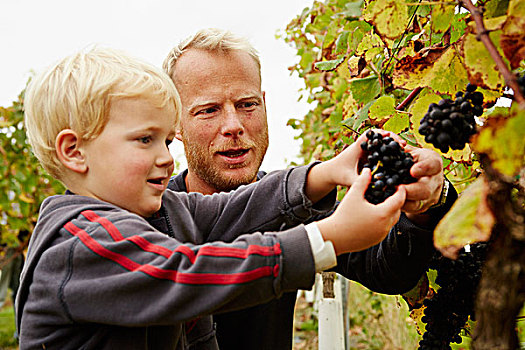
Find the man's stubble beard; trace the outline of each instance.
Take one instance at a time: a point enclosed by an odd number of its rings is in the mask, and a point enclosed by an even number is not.
[[[216,150],[203,149],[201,145],[191,142],[182,132],[182,139],[184,144],[184,148],[189,170],[191,171],[210,186],[221,192],[234,190],[240,186],[254,182],[268,147],[268,130],[265,128],[264,132],[259,133],[253,140],[247,141],[241,138],[221,145],[221,149],[225,149],[233,147],[250,148],[254,151],[256,156],[252,165],[254,165],[250,172],[240,177],[233,178],[228,175],[224,175],[213,163],[212,159],[209,158],[210,154],[214,154]],[[244,164],[230,166],[230,169],[241,168],[245,167]]]

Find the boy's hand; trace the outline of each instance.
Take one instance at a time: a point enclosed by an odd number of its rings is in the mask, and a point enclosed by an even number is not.
[[[307,196],[314,203],[326,195],[338,185],[345,186],[351,186],[358,175],[358,166],[360,158],[363,154],[360,144],[366,140],[366,135],[361,135],[355,142],[345,149],[335,157],[327,161],[322,162],[311,169],[308,175],[305,191]]]
[[[402,207],[405,201],[405,189],[403,185],[399,187],[395,194],[388,198],[382,203],[375,205],[371,204],[363,197],[371,178],[370,169],[364,169],[361,175],[357,177],[353,185],[349,190],[333,214],[327,218],[316,222],[325,240],[330,240],[333,244],[337,255],[349,252],[358,251],[365,249],[378,243],[384,239],[392,227],[399,219]]]

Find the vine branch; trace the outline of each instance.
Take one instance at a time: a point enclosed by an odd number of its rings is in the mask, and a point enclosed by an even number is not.
[[[399,105],[395,108],[397,110],[401,110],[405,108],[421,91],[424,88],[420,87],[416,87]]]
[[[498,69],[504,78],[505,84],[514,90],[514,100],[523,108],[525,108],[525,99],[520,91],[516,76],[512,74],[504,62],[497,49],[489,36],[489,32],[486,28],[483,21],[482,12],[478,7],[474,6],[470,0],[461,0],[461,4],[471,13],[476,25],[477,39],[482,41],[490,55],[495,62]]]

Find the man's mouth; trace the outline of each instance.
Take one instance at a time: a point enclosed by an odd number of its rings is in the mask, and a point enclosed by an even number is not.
[[[242,156],[249,152],[249,149],[239,149],[235,150],[229,150],[221,152],[218,152],[219,155],[230,158],[237,158]]]

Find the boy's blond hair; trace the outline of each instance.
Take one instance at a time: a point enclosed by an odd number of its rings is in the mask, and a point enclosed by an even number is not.
[[[63,129],[70,129],[76,132],[83,141],[88,141],[97,137],[103,130],[107,122],[111,102],[118,98],[144,97],[159,107],[173,106],[173,125],[174,129],[180,118],[180,99],[172,81],[163,71],[149,64],[131,57],[122,52],[106,48],[94,47],[68,56],[31,81],[27,89],[24,102],[25,112],[25,123],[28,139],[36,156],[46,170],[57,179],[62,180],[65,171],[57,156],[55,148],[56,137]]]
[[[199,31],[192,36],[184,40],[172,49],[164,61],[163,66],[164,71],[171,77],[173,78],[174,68],[178,59],[185,51],[193,48],[198,49],[215,52],[229,52],[235,50],[239,50],[247,53],[252,57],[256,64],[259,72],[259,78],[261,75],[261,68],[260,59],[257,51],[249,42],[246,38],[236,35],[230,31],[213,28],[207,28]]]

